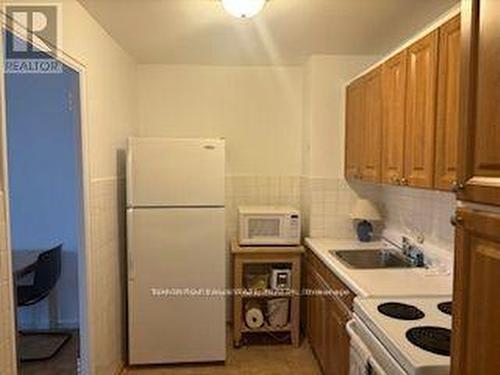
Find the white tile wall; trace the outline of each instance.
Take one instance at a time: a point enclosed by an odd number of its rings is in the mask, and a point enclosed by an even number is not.
[[[343,179],[307,177],[301,177],[301,208],[304,213],[304,233],[312,237],[329,237],[342,239],[355,237],[354,227],[349,215],[355,200],[359,197],[370,199],[379,207],[384,218],[384,229],[404,234],[414,238],[422,234],[427,242],[445,250],[453,251],[454,231],[450,223],[450,218],[455,208],[455,196],[450,193],[418,189],[386,186],[356,182],[347,182]]]
[[[354,235],[353,221],[349,218],[349,214],[357,196],[356,192],[343,179],[312,177],[301,177],[301,206],[304,213],[304,235],[314,237],[328,237],[342,239],[351,239]]]
[[[390,229],[395,230],[415,238],[421,235],[425,238],[426,242],[430,243],[450,252],[453,252],[454,244],[454,229],[450,222],[450,219],[454,212],[456,207],[456,202],[454,194],[450,193],[388,186],[383,186],[381,195],[384,206],[384,215],[386,218],[386,227]]]
[[[297,176],[237,176],[233,175],[226,178],[226,209],[227,235],[228,241],[236,235],[237,225],[237,210],[238,206],[247,205],[285,205],[300,208],[300,178]]]
[[[125,315],[125,295],[126,289],[125,266],[125,197],[124,180],[117,178],[91,180],[91,251],[93,274],[92,287],[94,302],[93,318],[94,326],[92,327],[95,340],[95,364],[96,374],[116,374],[123,367],[126,336]]]
[[[0,374],[5,375],[12,375],[15,373],[14,332],[13,297],[11,283],[11,273],[10,258],[7,249],[7,227],[6,223],[4,194],[0,191]]]

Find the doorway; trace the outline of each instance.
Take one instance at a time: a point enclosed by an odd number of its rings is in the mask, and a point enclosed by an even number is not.
[[[85,282],[87,277],[82,275],[85,245],[84,191],[82,152],[82,134],[80,88],[80,73],[69,66],[59,61],[61,71],[48,74],[32,73],[24,74],[6,73],[4,77],[5,86],[8,195],[11,246],[17,307],[17,351],[20,374],[53,374],[55,368],[62,374],[77,374],[80,364],[80,357],[85,357],[85,341],[81,346],[82,337],[86,336],[85,323],[81,313],[86,310]],[[18,39],[7,31],[3,36],[5,41]]]

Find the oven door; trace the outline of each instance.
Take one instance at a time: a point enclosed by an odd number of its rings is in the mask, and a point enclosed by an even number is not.
[[[355,317],[347,324],[346,328],[351,340],[350,361],[350,375],[408,375],[391,356],[378,340],[373,336],[368,340],[363,340],[362,337],[366,337],[367,332],[363,331],[367,327]],[[373,349],[374,344],[379,346]]]

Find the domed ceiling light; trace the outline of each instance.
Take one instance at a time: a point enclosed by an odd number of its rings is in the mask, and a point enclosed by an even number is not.
[[[241,18],[250,18],[258,14],[264,7],[267,0],[221,0],[224,8],[228,13],[236,17]]]

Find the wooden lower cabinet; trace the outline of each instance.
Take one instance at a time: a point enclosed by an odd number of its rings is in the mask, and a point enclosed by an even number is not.
[[[326,356],[325,345],[325,331],[326,305],[326,299],[322,296],[316,295],[312,295],[307,298],[307,335],[310,344],[320,364],[320,366],[323,370],[325,364],[324,360]],[[323,290],[325,287],[322,280],[317,273],[309,269],[307,271],[307,286],[310,291]]]
[[[306,334],[312,349],[320,365],[323,375],[349,375],[349,355],[350,341],[345,327],[350,318],[350,313],[354,296],[349,290],[342,298],[330,295],[312,294],[306,298],[306,322],[305,326]],[[322,291],[343,291],[348,290],[321,262],[309,249],[306,258],[306,286],[308,290],[313,292]]]
[[[492,213],[465,208],[460,208],[457,212],[456,220],[457,224],[455,264],[452,349],[452,360],[451,375],[479,375],[500,374],[500,298],[499,294],[500,278],[500,213]]]
[[[339,315],[337,308],[333,301],[326,301],[325,322],[325,364],[324,368],[326,374],[331,374],[338,375],[349,374],[349,358],[350,340],[345,327],[348,320],[345,319],[345,316]]]

